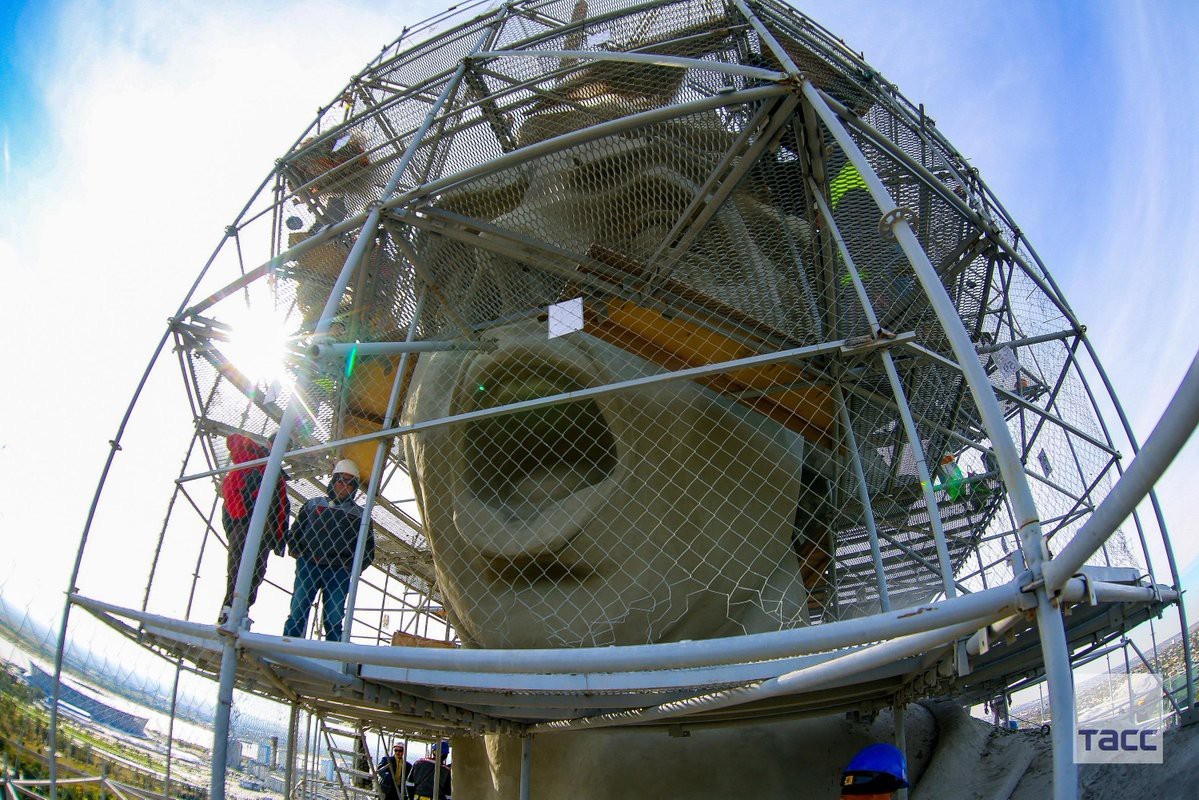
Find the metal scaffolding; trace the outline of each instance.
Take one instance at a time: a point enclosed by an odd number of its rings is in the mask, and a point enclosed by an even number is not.
[[[1160,426],[1140,450],[1080,323],[1047,271],[981,178],[923,114],[856,54],[812,20],[774,0],[572,3],[520,0],[489,10],[471,4],[405,31],[319,112],[233,222],[169,324],[117,432],[80,543],[58,640],[57,673],[76,606],[184,670],[218,679],[210,797],[223,800],[237,690],[288,706],[285,792],[294,797],[352,796],[369,741],[508,733],[523,737],[521,787],[528,796],[531,736],[604,727],[710,726],[893,706],[944,693],[977,703],[1044,676],[1052,703],[1055,798],[1074,798],[1072,668],[1172,605],[1187,631],[1180,580],[1153,485],[1199,421],[1199,367],[1193,364]],[[115,457],[148,377],[169,366],[169,343],[186,392],[187,449],[161,525],[104,522],[100,500],[147,478]],[[150,556],[139,599],[87,573],[88,555],[123,546],[133,536]],[[303,543],[304,515],[350,506],[354,535],[338,553]],[[252,631],[250,609],[274,603],[304,635]],[[302,601],[305,568],[322,570],[320,615]],[[362,506],[334,491],[351,461]],[[336,781],[320,782],[317,729],[335,767]],[[239,517],[228,489],[255,479]],[[1185,708],[1195,704],[1185,637]],[[56,703],[50,724],[51,791],[55,775]],[[1102,418],[1109,401],[1120,415],[1120,437]],[[290,587],[283,552],[297,560]]]

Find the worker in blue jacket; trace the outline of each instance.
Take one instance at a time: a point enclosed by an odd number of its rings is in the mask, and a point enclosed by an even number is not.
[[[307,626],[309,610],[319,590],[322,598],[322,624],[327,641],[340,641],[354,556],[363,510],[355,501],[359,485],[359,473],[356,463],[344,458],[335,465],[327,495],[308,500],[298,514],[288,534],[287,550],[297,560],[291,607],[282,635],[290,637],[302,637]],[[374,560],[374,532],[368,527],[362,567],[366,567]]]

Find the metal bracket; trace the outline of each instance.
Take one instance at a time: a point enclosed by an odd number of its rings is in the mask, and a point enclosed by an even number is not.
[[[886,349],[915,340],[915,333],[911,331],[897,334],[886,329],[880,329],[876,335],[866,335],[849,339],[840,347],[840,353],[845,356],[854,356],[882,349]]]
[[[973,670],[970,661],[969,654],[967,651],[967,640],[963,639],[955,642],[954,660],[954,664],[957,677],[965,677],[971,674]]]
[[[1089,605],[1094,606],[1099,605],[1098,600],[1094,590],[1093,581],[1087,574],[1081,572],[1072,577],[1080,578],[1083,581],[1085,602]]]
[[[990,650],[991,636],[990,625],[981,628],[976,632],[974,640],[976,642],[978,651],[977,655],[981,656],[986,654]]]
[[[1043,585],[1043,580],[1035,577],[1031,570],[1024,569],[1018,576],[1017,584],[1020,588],[1020,610],[1029,612],[1034,611],[1037,605],[1036,591]]]
[[[894,226],[901,221],[906,221],[910,224],[914,224],[918,221],[918,217],[911,209],[904,207],[897,207],[881,216],[878,226],[880,234],[885,241],[895,241]]]

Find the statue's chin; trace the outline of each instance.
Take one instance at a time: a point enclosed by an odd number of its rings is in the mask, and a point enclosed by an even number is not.
[[[635,797],[705,800],[709,798],[758,798],[765,800],[837,796],[841,769],[861,746],[895,738],[891,712],[885,709],[872,721],[850,719],[844,714],[795,720],[756,723],[749,721],[735,727],[689,728],[686,718],[678,718],[683,736],[661,731],[608,728],[577,732],[536,735],[531,742],[531,796],[583,800]],[[480,800],[515,800],[519,797],[522,745],[520,738],[488,734],[480,737],[462,737],[453,739],[455,792]],[[934,755],[978,765],[988,728],[980,725],[979,733],[960,745],[938,735],[941,716],[953,714],[954,731],[971,721],[956,707],[934,715],[920,705],[910,705],[904,713],[910,774],[916,782],[924,775]],[[939,797],[964,797],[969,778],[949,782],[960,791],[934,794]]]

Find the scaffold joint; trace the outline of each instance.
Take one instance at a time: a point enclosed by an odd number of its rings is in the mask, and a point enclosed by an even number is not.
[[[918,221],[918,217],[912,210],[905,207],[897,207],[881,216],[879,223],[879,232],[883,239],[889,241],[895,241],[894,227],[902,221],[906,221],[910,224],[914,224]]]

